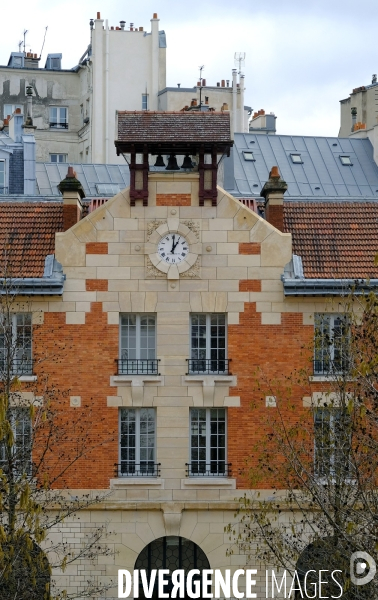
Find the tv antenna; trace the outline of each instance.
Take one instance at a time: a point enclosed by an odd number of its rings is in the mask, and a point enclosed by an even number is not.
[[[239,75],[242,72],[242,68],[245,64],[245,60],[246,54],[245,52],[235,52],[234,57],[234,61],[235,65],[239,65],[238,66]]]
[[[25,54],[26,46],[26,35],[28,32],[29,31],[25,29],[23,33],[23,45],[24,47],[23,50]]]
[[[45,42],[48,26],[45,27],[45,32],[43,40],[43,42],[41,50],[39,57],[41,58]]]
[[[200,66],[199,65],[200,77],[200,110],[201,112],[202,100],[202,72],[204,68],[204,65]]]

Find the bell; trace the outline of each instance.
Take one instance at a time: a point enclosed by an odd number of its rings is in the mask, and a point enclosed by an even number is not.
[[[165,167],[165,164],[162,155],[158,155],[156,159],[156,161],[154,165],[156,167]]]
[[[185,155],[184,162],[183,160],[182,167],[180,168],[185,169],[191,169],[193,168],[193,164],[189,155]]]
[[[173,154],[172,153],[169,157],[168,164],[166,168],[166,170],[180,170],[180,167],[178,166],[176,156]]]

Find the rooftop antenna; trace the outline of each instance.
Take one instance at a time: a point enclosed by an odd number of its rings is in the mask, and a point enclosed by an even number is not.
[[[204,65],[200,66],[199,65],[200,77],[200,104],[199,106],[201,112],[202,100],[202,72],[204,68]]]
[[[48,26],[45,27],[45,32],[42,46],[39,58],[41,58],[45,42]]]
[[[25,54],[26,44],[26,35],[28,32],[29,31],[25,29],[23,33],[23,43],[24,48],[23,50]]]
[[[21,42],[20,40],[18,44],[19,50],[20,53],[21,51],[21,47],[23,43],[22,39]]]
[[[245,60],[246,54],[245,52],[235,52],[234,57],[234,62],[236,66],[237,64],[239,68],[238,69],[239,74],[243,73],[242,72],[242,68],[245,64]]]

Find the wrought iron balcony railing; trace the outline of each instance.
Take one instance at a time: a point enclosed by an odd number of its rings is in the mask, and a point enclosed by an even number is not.
[[[230,375],[229,368],[229,364],[232,359],[187,359],[188,365],[188,374],[211,374]]]
[[[9,369],[11,375],[16,376],[29,376],[33,375],[33,359],[27,358],[14,359],[10,361],[9,365],[6,357],[0,356],[0,377],[5,375]]]
[[[158,364],[160,361],[160,359],[116,359],[117,367],[117,375],[160,375],[158,372]]]
[[[50,128],[61,129],[68,129],[68,123],[62,122],[56,123],[58,122],[49,122]]]
[[[190,463],[185,463],[186,467],[186,476],[191,477],[231,477],[231,470],[232,464],[224,461],[211,461],[210,463],[206,463],[203,461],[194,461]]]
[[[160,477],[160,469],[161,463],[155,463],[152,461],[141,461],[139,464],[134,461],[122,461],[118,464],[114,464],[116,477]]]
[[[325,357],[321,359],[316,359],[313,361],[314,375],[334,376],[347,375],[351,372],[352,366],[350,359],[346,358],[340,359],[332,359]]]

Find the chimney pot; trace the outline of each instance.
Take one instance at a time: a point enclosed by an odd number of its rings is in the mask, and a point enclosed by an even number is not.
[[[100,12],[97,12],[97,20],[100,20],[101,19],[101,15]]]
[[[153,13],[153,19],[157,19],[158,18],[158,14],[157,13]]]
[[[229,80],[226,80],[226,87],[229,87]]]
[[[142,31],[143,33],[143,27],[139,27],[139,31]]]
[[[284,194],[287,190],[287,183],[281,179],[278,166],[272,166],[269,176],[269,180],[265,183],[261,192],[261,196],[265,198],[265,210],[266,220],[279,230],[283,232],[283,212]]]
[[[205,87],[206,87],[206,79],[203,79],[202,82],[202,86]]]
[[[221,80],[221,87],[225,87],[225,80]]]
[[[200,87],[201,86],[201,82],[199,81],[197,81],[197,87]]]
[[[16,108],[14,112],[16,113],[14,114],[21,114],[21,109],[20,108]]]
[[[217,82],[217,87],[220,87],[220,82]]]

